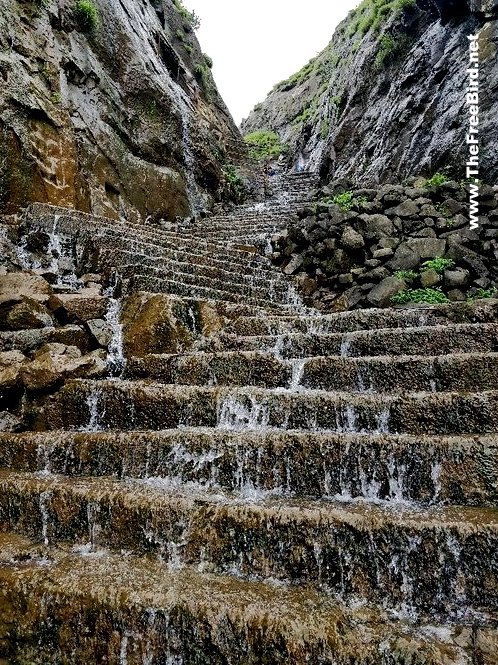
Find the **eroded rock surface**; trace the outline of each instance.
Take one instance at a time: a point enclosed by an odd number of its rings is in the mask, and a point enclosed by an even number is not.
[[[240,136],[218,92],[190,24],[171,0],[153,2],[96,0],[97,23],[92,30],[84,30],[76,15],[76,3],[71,0],[39,2],[3,1],[0,11],[0,204],[4,212],[12,212],[32,201],[46,202],[115,218],[122,216],[132,219],[149,216],[170,219],[207,207],[218,192],[222,178],[222,162],[231,162],[240,149]]]
[[[495,93],[498,71],[495,65],[498,39],[497,24],[498,9],[495,2],[453,2],[446,0],[427,0],[403,4],[404,9],[385,3],[388,10],[374,18],[374,9],[381,4],[366,0],[340,24],[328,46],[299,72],[277,85],[262,104],[258,104],[241,127],[244,133],[260,130],[274,130],[289,147],[288,164],[298,169],[317,169],[327,176],[337,178],[347,177],[362,185],[399,181],[411,175],[422,173],[428,176],[443,167],[459,178],[463,177],[467,154],[465,142],[468,108],[465,104],[465,71],[469,58],[467,35],[479,32],[482,82],[481,95],[480,129],[486,140],[482,147],[483,178],[493,185],[498,175],[497,101]]]

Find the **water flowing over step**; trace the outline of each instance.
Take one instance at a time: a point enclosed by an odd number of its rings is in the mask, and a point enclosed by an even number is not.
[[[205,653],[213,665],[231,664],[236,662],[281,665],[303,662],[304,654],[314,654],[311,663],[334,663],[338,664],[388,662],[392,653],[430,665],[452,662],[470,663],[468,654],[481,646],[491,655],[486,643],[493,637],[492,630],[481,630],[476,640],[473,631],[456,631],[452,625],[435,626],[429,621],[415,627],[384,612],[363,607],[350,608],[342,606],[311,590],[287,588],[277,584],[265,585],[188,568],[167,571],[162,564],[149,559],[98,552],[84,555],[51,547],[42,559],[36,546],[25,539],[13,536],[0,539],[0,562],[5,561],[8,566],[0,566],[0,579],[7,590],[4,605],[12,618],[8,624],[10,633],[19,645],[18,655],[46,663],[70,653],[74,663],[207,663]],[[37,634],[36,652],[23,636],[38,631],[37,616],[41,607],[51,629]]]
[[[108,291],[108,319],[113,330],[107,378],[69,379],[52,391],[35,393],[29,431],[0,433],[0,662],[42,665],[65,663],[111,663],[127,665],[494,665],[498,648],[498,322],[496,304],[437,305],[411,309],[369,310],[323,315],[304,309],[292,286],[263,256],[268,236],[311,200],[315,174],[272,177],[269,200],[240,206],[230,213],[158,227],[107,220],[44,206],[33,206],[23,221],[50,234],[52,253],[43,266],[57,272],[65,264],[119,273],[122,296]],[[127,347],[120,316],[132,301],[141,305],[156,294],[169,294],[172,311],[191,318],[189,346],[173,352],[160,344],[152,352],[146,344]],[[77,331],[72,327],[0,332],[0,350],[27,352]],[[201,301],[217,325],[199,335],[195,308]],[[28,264],[34,259],[21,240],[20,252]]]

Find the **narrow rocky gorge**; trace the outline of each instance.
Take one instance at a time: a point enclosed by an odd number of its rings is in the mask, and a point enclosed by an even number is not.
[[[469,665],[497,663],[498,474],[497,419],[498,338],[497,301],[361,310],[326,315],[305,307],[288,279],[268,259],[269,241],[314,200],[318,181],[314,174],[277,176],[270,197],[207,218],[158,224],[126,223],[38,203],[1,221],[4,268],[0,280],[0,406],[3,410],[0,443],[0,658],[11,665],[77,663],[202,665],[209,664]]]

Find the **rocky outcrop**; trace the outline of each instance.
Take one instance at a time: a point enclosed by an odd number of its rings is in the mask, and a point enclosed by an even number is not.
[[[498,110],[496,94],[498,71],[495,66],[497,38],[497,6],[494,0],[468,3],[437,0],[397,3],[382,3],[365,0],[337,29],[329,45],[299,72],[277,85],[262,104],[258,104],[242,126],[244,133],[260,130],[274,130],[289,147],[288,164],[294,168],[318,170],[328,178],[350,177],[361,186],[397,181],[421,173],[429,176],[444,167],[456,179],[463,177],[467,159],[465,141],[468,109],[465,105],[466,69],[469,60],[467,35],[479,31],[482,80],[480,130],[486,140],[482,146],[482,176],[493,185],[498,175],[498,132],[495,120]]]
[[[95,23],[82,21],[77,0],[4,0],[0,12],[0,207],[7,214],[35,200],[112,217],[148,217],[172,219],[208,207],[223,183],[223,163],[230,163],[240,151],[239,133],[217,91],[209,69],[209,59],[202,54],[187,13],[173,0],[131,1],[93,0],[88,3],[95,11]]]
[[[482,214],[480,228],[470,231],[468,217],[468,185],[448,181],[436,186],[414,178],[409,186],[391,185],[370,189],[346,190],[340,184],[323,188],[321,200],[313,207],[304,208],[299,214],[299,219],[282,232],[273,236],[273,259],[287,275],[293,275],[297,285],[308,303],[326,311],[336,311],[366,307],[387,307],[395,303],[463,301],[485,295],[496,295],[498,283],[496,264],[498,257],[498,203],[496,191],[490,187],[482,187]]]

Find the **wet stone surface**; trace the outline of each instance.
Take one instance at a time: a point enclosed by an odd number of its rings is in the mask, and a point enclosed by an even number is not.
[[[498,651],[498,462],[497,322],[495,301],[322,315],[304,308],[286,280],[256,249],[310,198],[314,176],[280,176],[288,194],[193,222],[159,228],[58,211],[39,205],[26,213],[38,229],[28,242],[9,243],[11,261],[26,269],[25,292],[19,302],[7,295],[0,305],[7,311],[30,298],[51,325],[2,326],[0,333],[0,639],[0,656],[10,665],[59,665],[67,663],[105,663],[121,665],[495,665]],[[356,252],[359,239],[349,231],[343,239]]]

